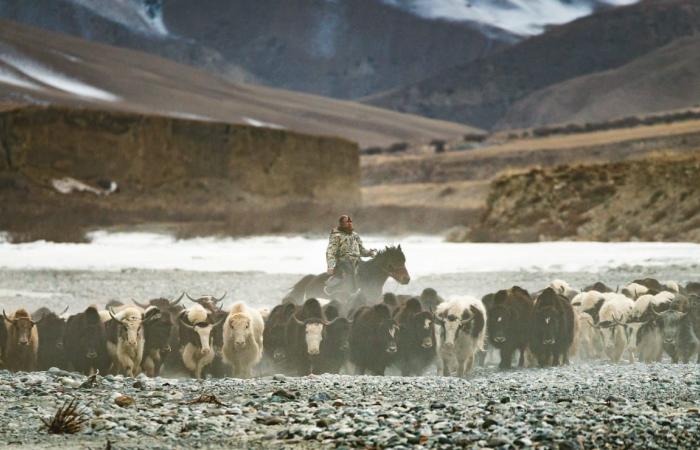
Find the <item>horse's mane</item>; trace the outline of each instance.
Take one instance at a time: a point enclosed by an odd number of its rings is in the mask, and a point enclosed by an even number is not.
[[[378,251],[376,255],[374,256],[372,260],[380,261],[384,261],[388,259],[398,259],[402,261],[400,262],[405,262],[405,255],[404,255],[400,245],[396,246],[387,246],[383,249]]]

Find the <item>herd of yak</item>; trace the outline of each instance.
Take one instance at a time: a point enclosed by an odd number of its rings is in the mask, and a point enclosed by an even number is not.
[[[559,279],[535,294],[516,286],[487,295],[481,299],[465,296],[444,300],[430,287],[416,297],[388,293],[372,302],[359,293],[347,301],[286,298],[275,308],[258,310],[238,301],[227,310],[221,308],[224,299],[210,296],[189,299],[191,306],[182,306],[184,294],[174,301],[163,298],[127,305],[112,301],[102,311],[93,305],[75,315],[57,314],[43,307],[31,314],[22,308],[9,315],[4,311],[0,327],[0,367],[13,371],[47,370],[52,367],[90,374],[119,374],[134,376],[142,372],[149,376],[242,377],[280,372],[292,375],[329,373],[382,374],[391,366],[404,375],[423,375],[437,369],[439,375],[465,376],[475,364],[483,365],[500,357],[499,368],[509,369],[517,355],[519,367],[568,364],[570,358],[622,360],[660,361],[665,353],[675,362],[688,362],[696,355],[700,363],[700,283],[661,282],[649,278],[635,281],[615,291],[599,282],[578,291]]]

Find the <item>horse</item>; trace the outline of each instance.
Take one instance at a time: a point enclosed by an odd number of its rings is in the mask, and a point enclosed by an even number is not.
[[[404,286],[410,282],[410,277],[405,265],[405,256],[400,245],[396,246],[387,246],[373,257],[366,261],[360,260],[357,269],[357,283],[360,290],[371,303],[382,295],[383,287],[389,276]],[[327,272],[316,275],[310,274],[305,276],[293,286],[286,298],[293,298],[297,304],[308,298],[325,298],[329,296],[324,290],[325,284],[330,276]],[[347,292],[345,297],[349,297],[353,293]]]

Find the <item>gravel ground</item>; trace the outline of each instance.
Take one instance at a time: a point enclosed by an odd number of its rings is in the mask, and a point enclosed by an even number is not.
[[[277,375],[249,380],[224,379],[203,381],[140,377],[134,380],[117,376],[99,377],[93,387],[81,387],[87,378],[61,371],[14,374],[0,371],[0,443],[6,448],[109,448],[162,448],[217,448],[225,446],[255,448],[322,447],[493,448],[522,447],[557,448],[700,448],[700,365],[643,364],[598,364],[499,372],[492,368],[478,369],[467,379],[334,376],[291,378]],[[73,313],[91,303],[101,304],[112,298],[141,300],[160,295],[172,296],[186,289],[195,294],[229,292],[228,301],[244,300],[257,306],[273,306],[299,276],[256,273],[212,273],[136,270],[118,271],[0,271],[0,306],[9,310],[21,306],[31,309],[44,305],[57,309],[69,304]],[[668,267],[651,271],[633,266],[600,273],[550,273],[544,272],[470,273],[417,278],[405,289],[389,282],[387,289],[413,293],[432,285],[442,294],[481,294],[516,284],[535,291],[555,278],[562,278],[579,287],[600,279],[613,286],[644,276],[685,281],[698,280],[696,268]],[[41,423],[67,399],[77,398],[89,419],[81,433],[70,435],[49,435]],[[203,394],[213,394],[222,404],[194,404],[190,402]],[[129,406],[119,407],[114,400],[124,394],[135,401]]]
[[[425,377],[416,378],[329,376],[291,378],[279,375],[251,380],[224,379],[207,381],[112,377],[98,377],[93,387],[81,387],[86,377],[59,371],[13,375],[0,371],[0,439],[6,448],[105,448],[109,440],[113,448],[215,448],[225,446],[261,448],[303,447],[379,447],[448,448],[456,446],[474,448],[538,447],[543,448],[698,448],[700,444],[700,365],[612,365],[600,363],[542,370],[534,369],[507,372],[479,369],[468,379]],[[51,415],[66,399],[77,398],[89,420],[82,432],[72,435],[48,435],[40,420]],[[214,395],[220,404],[191,402],[202,394]],[[122,407],[115,404],[118,396],[129,396],[134,404]]]

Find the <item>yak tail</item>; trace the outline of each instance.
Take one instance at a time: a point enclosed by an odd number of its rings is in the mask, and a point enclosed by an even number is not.
[[[317,275],[310,274],[305,276],[299,281],[294,285],[287,296],[294,299],[298,302],[304,301],[307,286]]]

